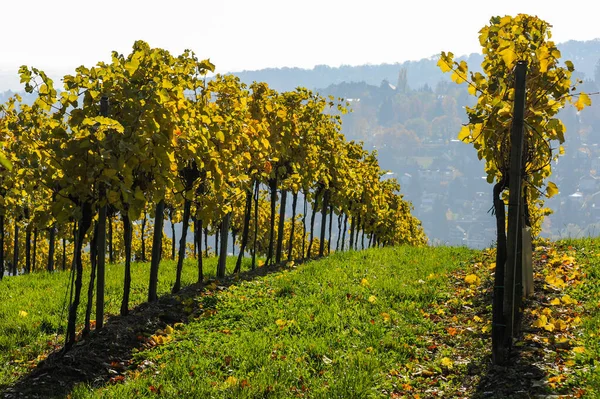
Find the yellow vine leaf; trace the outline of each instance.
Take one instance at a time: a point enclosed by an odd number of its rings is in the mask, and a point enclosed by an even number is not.
[[[534,320],[533,327],[541,328],[544,328],[548,321],[547,317],[545,315],[541,315],[535,322]]]
[[[561,299],[562,302],[567,305],[573,304],[577,304],[578,302],[578,301],[572,298],[567,294],[566,293]]]
[[[470,130],[468,126],[463,126],[460,131],[458,135],[458,140],[463,141],[464,141],[470,137]]]
[[[445,357],[441,359],[441,365],[449,369],[451,369],[453,366],[453,361],[447,357]]]
[[[276,323],[277,326],[281,328],[285,327],[286,323],[287,324],[285,320],[279,319],[277,319],[275,323]]]
[[[442,51],[442,55],[438,61],[437,65],[442,71],[444,73],[448,72],[452,70],[452,61],[453,55],[451,52],[446,55],[446,53]]]
[[[467,284],[474,285],[478,284],[480,280],[478,276],[474,274],[466,275],[464,279]]]
[[[555,183],[551,182],[548,182],[547,186],[546,191],[548,198],[550,198],[557,194],[558,194],[559,191],[558,188]]]
[[[575,347],[572,349],[574,353],[581,354],[585,353],[585,351],[586,351],[584,347],[580,346],[576,347]]]
[[[236,385],[238,381],[237,378],[233,376],[230,376],[225,380],[224,385],[227,387],[232,387]]]
[[[517,57],[513,47],[511,46],[510,46],[505,49],[499,52],[500,56],[501,56],[507,68],[511,68],[514,64]]]
[[[578,111],[580,111],[587,106],[591,106],[591,101],[590,97],[586,94],[584,93],[580,93],[578,99],[574,104]]]

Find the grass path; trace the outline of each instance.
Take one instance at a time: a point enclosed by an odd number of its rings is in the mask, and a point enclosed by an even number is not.
[[[126,373],[124,383],[110,384],[98,390],[81,385],[73,393],[73,398],[93,396],[122,398],[158,395],[162,397],[280,397],[327,397],[354,398],[392,395],[410,384],[410,377],[400,373],[408,365],[417,363],[430,344],[424,337],[434,332],[443,335],[443,327],[423,315],[424,310],[448,300],[451,287],[448,274],[464,267],[476,252],[461,248],[418,248],[402,247],[342,254],[224,289],[214,286],[198,297],[189,299],[187,305],[198,315],[187,325],[164,329],[149,339],[150,345],[165,342],[135,355],[134,368]],[[441,362],[445,353],[439,352],[432,361]]]
[[[46,357],[49,352],[61,347],[64,342],[63,334],[66,328],[67,308],[66,303],[70,272],[59,272],[49,274],[44,272],[5,278],[0,282],[0,390],[12,383]],[[107,265],[106,276],[105,308],[107,315],[119,313],[122,298],[123,274],[123,264]],[[132,308],[146,301],[148,285],[149,263],[133,263],[132,268],[132,280],[130,302]],[[159,270],[158,294],[163,295],[169,293],[175,280],[176,263],[172,261],[162,261]],[[188,260],[183,270],[182,281],[184,285],[194,283],[197,277],[194,260]],[[85,271],[81,302],[78,315],[78,323],[83,324],[89,276]],[[213,276],[216,268],[216,258],[207,258],[204,269],[208,277]],[[235,265],[235,259],[228,259],[227,269],[230,273]],[[249,268],[248,261],[243,269]]]

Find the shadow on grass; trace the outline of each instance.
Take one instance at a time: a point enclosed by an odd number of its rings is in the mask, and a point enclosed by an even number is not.
[[[0,397],[5,399],[16,398],[62,398],[67,396],[77,384],[86,383],[98,388],[112,381],[118,381],[131,366],[134,349],[142,349],[147,337],[154,334],[156,330],[165,328],[167,324],[184,323],[195,314],[187,312],[183,303],[185,299],[197,296],[203,291],[203,286],[195,284],[185,287],[176,295],[162,295],[157,302],[142,304],[131,310],[127,316],[111,316],[101,331],[92,331],[89,337],[76,343],[70,351],[64,354],[60,351],[51,353],[47,358],[13,384],[9,386],[0,386]],[[241,273],[237,276],[230,276],[218,282],[219,286],[227,287],[241,280],[249,280],[285,269],[284,264],[260,267],[254,270]]]
[[[521,399],[554,397],[555,393],[550,390],[547,384],[547,374],[542,367],[546,360],[544,354],[542,346],[532,341],[525,340],[523,335],[535,332],[526,327],[531,325],[532,321],[527,311],[535,301],[543,301],[544,294],[541,282],[537,282],[534,295],[525,301],[525,310],[519,331],[510,354],[509,362],[503,366],[493,365],[491,359],[491,340],[489,333],[484,337],[489,343],[490,350],[488,355],[479,357],[479,361],[469,365],[469,374],[466,378],[466,383],[470,380],[477,385],[471,398],[477,399],[502,398]],[[492,303],[492,288],[493,280],[489,279],[481,295],[477,297],[474,307],[484,308]]]

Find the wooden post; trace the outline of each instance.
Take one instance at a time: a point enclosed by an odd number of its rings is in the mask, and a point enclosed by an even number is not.
[[[217,269],[217,278],[221,279],[225,277],[226,271],[227,248],[228,246],[228,234],[231,216],[231,213],[226,214],[222,219],[220,231],[221,237],[221,248],[215,248],[215,251],[219,250],[219,253]]]
[[[506,325],[503,312],[505,267],[507,255],[506,234],[506,217],[505,204],[502,198],[502,193],[505,188],[505,180],[503,179],[494,186],[493,193],[497,232],[496,259],[496,266],[494,280],[494,288],[492,308],[492,360],[494,364],[501,365],[505,363],[508,358],[508,351],[505,345],[505,335]]]
[[[158,202],[156,206],[152,249],[150,271],[150,275],[148,297],[148,302],[153,302],[158,300],[157,290],[158,280],[158,273],[161,254],[162,238],[162,234],[164,222],[164,214],[165,204],[164,199]]]
[[[96,288],[97,292],[96,297],[96,329],[98,330],[103,327],[104,301],[105,287],[105,265],[106,243],[106,231],[107,205],[105,204],[99,209],[98,222],[97,253],[98,258],[97,263],[97,284]],[[108,116],[108,97],[102,96],[100,104],[100,112],[101,116],[106,117]],[[100,192],[100,199],[105,195],[105,187],[101,187]]]
[[[522,219],[522,169],[523,159],[522,155],[524,140],[523,134],[525,101],[526,95],[525,88],[526,82],[527,64],[523,61],[518,61],[515,70],[515,95],[511,137],[509,188],[508,223],[507,246],[507,258],[504,283],[504,294],[503,313],[506,326],[504,341],[506,350],[512,348],[512,340],[515,335],[515,323],[518,318],[516,306],[520,305],[521,290],[517,291],[516,285],[518,280],[516,274],[521,272],[522,253],[521,223]]]

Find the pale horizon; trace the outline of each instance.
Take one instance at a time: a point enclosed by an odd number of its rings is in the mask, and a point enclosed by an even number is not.
[[[100,61],[109,61],[112,50],[128,55],[135,40],[144,40],[154,47],[164,48],[176,54],[191,48],[200,59],[208,58],[215,64],[217,73],[238,72],[282,67],[310,69],[317,65],[342,66],[392,64],[429,58],[443,51],[451,51],[458,55],[479,54],[478,32],[492,16],[524,13],[536,15],[553,25],[553,39],[558,43],[574,40],[591,40],[600,38],[596,12],[569,12],[564,2],[532,0],[527,2],[510,0],[499,3],[484,3],[473,1],[454,2],[422,1],[409,5],[381,0],[363,1],[324,1],[308,0],[298,3],[269,0],[244,1],[238,0],[223,0],[218,3],[186,0],[173,0],[168,3],[136,0],[124,1],[106,0],[102,3],[70,0],[51,2],[40,0],[21,2],[10,0],[4,6],[0,21],[0,32],[5,39],[0,50],[0,91],[23,89],[18,82],[17,69],[22,65],[33,66],[43,70],[56,79],[82,65],[91,66]],[[592,10],[596,6],[590,1],[577,2],[577,10]]]

